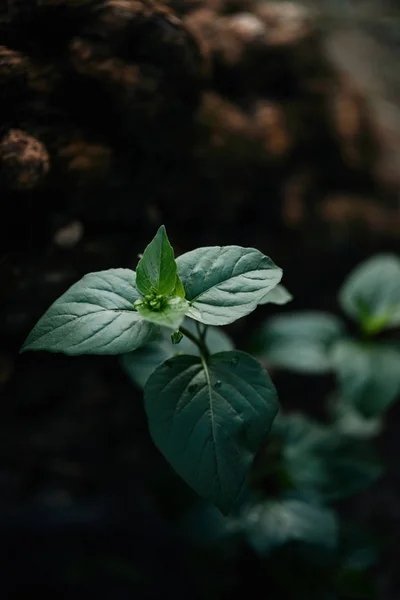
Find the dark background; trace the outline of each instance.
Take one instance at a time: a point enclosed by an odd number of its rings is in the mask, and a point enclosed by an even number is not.
[[[331,50],[342,46],[343,23],[327,26],[325,12],[315,16],[301,5],[243,0],[172,0],[162,3],[127,0],[11,0],[0,5],[0,277],[0,537],[2,598],[18,599],[35,592],[43,598],[153,598],[173,594],[176,598],[217,597],[242,598],[255,585],[268,592],[268,575],[245,549],[230,571],[208,556],[200,563],[173,522],[194,500],[194,496],[176,476],[150,441],[140,392],[130,383],[115,357],[68,357],[43,353],[18,355],[23,340],[47,307],[84,273],[115,267],[136,268],[137,257],[163,222],[177,254],[204,245],[237,244],[259,248],[284,269],[284,282],[295,298],[288,308],[265,307],[227,329],[243,350],[263,319],[279,310],[319,309],[337,312],[336,293],[345,276],[360,261],[379,251],[400,251],[396,127],[388,128],[386,87],[374,86]],[[398,453],[399,409],[393,408],[379,443],[389,471],[380,484],[341,508],[347,515],[357,514],[388,538],[375,578],[381,599],[398,598],[397,546],[400,531]],[[322,401],[333,384],[329,377],[307,378],[284,374],[275,379],[282,405],[322,416]],[[378,54],[363,38],[350,37],[362,57]]]

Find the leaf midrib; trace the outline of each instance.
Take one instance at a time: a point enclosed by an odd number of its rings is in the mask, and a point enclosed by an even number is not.
[[[193,303],[198,300],[201,296],[211,291],[215,288],[217,288],[222,284],[228,281],[232,281],[240,277],[245,276],[253,272],[260,271],[260,272],[274,270],[272,269],[253,269],[250,271],[245,272],[237,275],[231,276],[219,281],[219,282],[204,290],[194,297],[190,302]],[[260,277],[260,281],[264,281],[266,280]],[[264,293],[266,294],[272,290],[267,290],[269,291]],[[255,292],[247,292],[250,294]],[[246,290],[243,292],[246,293]]]
[[[218,484],[223,497],[222,483],[222,479],[220,475],[220,468],[218,456],[216,436],[216,431],[213,406],[212,389],[211,380],[209,371],[208,366],[203,354],[201,352],[200,358],[204,371],[206,379],[208,393],[209,403],[209,409],[211,429],[212,433],[213,445],[213,451],[218,477]]]
[[[163,265],[164,258],[168,251],[171,251],[172,257],[172,261],[174,261],[173,252],[172,248],[168,241],[161,235],[161,241],[156,252],[156,261],[157,263],[156,268],[155,289],[154,284],[150,275],[146,273],[146,278],[149,284],[150,289],[154,288],[154,291],[158,292],[160,288],[160,283],[162,278],[168,280],[165,276],[165,272],[166,270],[165,265]],[[169,262],[167,258],[166,263],[168,267]],[[175,268],[175,277],[177,272],[177,268]]]
[[[99,312],[105,312],[118,313],[117,318],[121,313],[128,312],[136,313],[136,311],[124,309],[125,310],[112,309],[108,309],[100,308],[100,310],[89,313],[82,315],[70,315],[63,313],[59,315],[54,316],[65,317],[71,316],[73,318],[66,322],[53,328],[40,336],[37,341],[38,341],[60,329],[69,325],[73,322],[79,321],[81,320],[95,315]],[[23,348],[28,347],[29,335],[26,341],[23,346]],[[107,326],[111,325],[110,324],[115,322],[115,318],[106,325]],[[41,322],[39,320],[38,324]]]
[[[165,246],[165,241],[162,237],[162,239],[159,251],[159,260],[157,272],[158,274],[157,285],[157,289],[161,288],[160,287],[160,284],[162,272],[164,273],[165,269],[165,266],[162,270],[163,260],[163,258],[165,253],[164,244]]]

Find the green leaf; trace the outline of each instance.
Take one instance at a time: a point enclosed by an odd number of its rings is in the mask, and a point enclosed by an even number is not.
[[[357,493],[368,487],[382,475],[382,467],[371,444],[366,441],[338,434],[334,427],[327,427],[300,414],[292,413],[287,416],[280,416],[275,422],[271,436],[279,438],[282,445],[282,453],[283,465],[288,480],[293,488],[304,493],[315,493],[322,499],[329,502],[348,497]]]
[[[259,554],[264,555],[276,548],[294,542],[312,545],[333,550],[337,547],[339,530],[337,517],[334,511],[318,504],[295,498],[284,498],[279,500],[273,500],[253,505],[245,511],[244,515],[246,535],[250,543]]]
[[[176,275],[176,279],[175,288],[173,294],[175,296],[182,297],[180,298],[185,298],[185,291],[182,283],[178,275]]]
[[[293,297],[287,289],[282,285],[278,284],[273,290],[269,291],[266,295],[259,303],[259,305],[262,305],[270,303],[278,305],[282,305],[286,304],[291,301]]]
[[[177,258],[178,272],[186,292],[186,297],[191,303],[192,308],[188,314],[194,319],[206,324],[215,325],[226,325],[252,312],[266,295],[271,290],[278,284],[282,276],[282,270],[275,265],[270,259],[257,250],[250,248],[244,248],[236,246],[198,248]]]
[[[173,295],[176,287],[180,288],[176,277],[177,271],[173,249],[168,239],[164,225],[162,225],[153,240],[146,248],[137,266],[136,275],[136,284],[139,291],[144,295],[150,295],[156,293],[167,296]]]
[[[343,435],[363,439],[370,439],[375,437],[380,434],[383,428],[383,423],[382,419],[378,417],[372,418],[366,418],[348,402],[344,402],[341,400],[331,402],[330,413],[334,421],[334,426],[339,435]]]
[[[337,375],[343,401],[348,403],[358,410],[361,414],[368,418],[378,416],[390,407],[400,394],[400,351],[388,344],[378,343],[367,345],[351,340],[342,340],[335,345],[332,356],[334,365]]]
[[[305,373],[324,373],[332,369],[330,354],[332,343],[343,335],[344,328],[342,322],[333,315],[321,312],[303,312],[301,313],[290,313],[269,319],[262,328],[259,337],[259,350],[258,354],[272,366],[278,367]]]
[[[72,355],[89,354],[122,354],[133,350],[149,342],[157,330],[156,326],[143,320],[134,309],[134,304],[140,295],[135,286],[135,272],[128,269],[110,269],[110,270],[87,274],[52,304],[33,329],[22,347],[22,351],[31,350],[44,350]]]
[[[169,331],[163,328],[156,340],[132,352],[121,357],[123,367],[133,382],[143,388],[151,373],[166,360],[176,355],[187,354],[195,356],[199,356],[199,351],[197,346],[191,341],[187,337],[183,337],[178,348],[171,343]],[[234,348],[232,341],[224,332],[217,328],[211,327],[207,328],[206,340],[207,346],[211,354],[221,352],[233,350]],[[196,323],[191,319],[185,319],[184,324],[185,328],[195,335],[197,334]]]
[[[183,338],[184,337],[182,332],[179,330],[177,330],[171,334],[171,341],[173,345],[176,345],[180,343]]]
[[[185,355],[171,358],[155,370],[147,381],[144,392],[145,404],[151,434],[154,442],[180,476],[200,495],[214,503],[224,512],[230,512],[244,490],[247,473],[260,446],[268,433],[278,408],[278,403],[275,389],[266,372],[254,358],[242,352],[235,351],[218,353],[210,357],[207,365],[198,357]]]
[[[340,291],[339,298],[343,310],[351,317],[360,323],[365,331],[372,334],[376,333],[385,328],[400,326],[400,260],[396,255],[388,254],[379,254],[360,264],[350,275],[344,283]]]
[[[182,323],[189,308],[189,304],[184,298],[170,296],[163,299],[162,309],[156,310],[151,309],[145,301],[139,300],[135,303],[135,307],[142,318],[158,325],[170,328],[174,330],[178,329]]]

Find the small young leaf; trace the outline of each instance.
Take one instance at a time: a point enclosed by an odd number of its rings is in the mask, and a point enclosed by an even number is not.
[[[155,443],[180,476],[200,495],[213,502],[224,512],[230,512],[244,489],[247,473],[259,448],[270,428],[279,407],[275,389],[266,372],[254,358],[242,352],[222,352],[211,356],[207,364],[192,356],[177,356],[167,361],[155,370],[147,381],[144,392],[145,406],[149,421],[150,432]]]
[[[22,351],[31,350],[44,350],[72,355],[89,354],[122,354],[133,350],[151,341],[157,327],[143,320],[134,309],[134,304],[140,295],[135,286],[135,272],[128,269],[110,269],[110,270],[87,274],[52,304],[33,329],[22,347]]]
[[[173,345],[176,345],[180,343],[183,338],[184,337],[182,332],[179,330],[177,330],[171,334],[171,341]]]
[[[247,537],[254,548],[259,554],[264,555],[276,548],[291,542],[313,545],[331,550],[335,549],[338,543],[339,525],[336,513],[329,508],[297,498],[282,498],[282,499],[255,504],[244,511],[244,524]]]
[[[396,399],[400,393],[400,351],[395,348],[383,343],[378,343],[367,345],[351,340],[342,340],[335,345],[332,357],[337,375],[343,401],[347,402],[355,408],[363,415],[368,418],[381,415]]]
[[[262,305],[270,303],[278,305],[282,305],[286,304],[291,301],[293,297],[287,289],[282,285],[278,284],[275,288],[268,292],[264,298],[259,302],[259,305]]]
[[[178,329],[189,309],[189,303],[183,298],[171,296],[163,299],[163,307],[159,310],[153,310],[144,302],[140,300],[135,303],[135,307],[142,318],[146,320],[161,326],[167,327],[174,330]]]
[[[345,281],[340,291],[339,298],[343,310],[351,317],[360,323],[365,331],[372,334],[377,333],[384,328],[400,326],[400,260],[397,256],[389,254],[382,254],[373,257],[358,266]]]
[[[178,275],[176,275],[176,279],[175,288],[173,294],[175,296],[182,297],[180,298],[185,298],[185,291],[182,283]]]
[[[136,273],[136,284],[139,291],[144,295],[156,293],[163,295],[174,295],[174,291],[176,287],[181,291],[176,277],[177,271],[173,249],[168,239],[165,228],[162,224],[154,238],[146,248],[137,266]]]
[[[271,290],[278,284],[282,276],[282,270],[275,265],[270,259],[257,250],[250,248],[244,248],[236,246],[198,248],[179,257],[177,261],[179,275],[185,288],[186,297],[191,303],[192,308],[188,314],[194,319],[206,324],[217,325],[226,325],[252,312],[266,295]]]
[[[132,352],[121,357],[123,367],[133,382],[143,388],[151,373],[160,365],[168,359],[179,354],[187,354],[195,356],[199,356],[199,349],[194,343],[184,336],[177,349],[171,342],[169,331],[163,328],[160,333],[156,341],[150,343]],[[211,354],[233,350],[234,346],[232,341],[224,332],[217,328],[210,327],[207,329],[206,340],[207,346]],[[185,319],[183,324],[185,328],[195,335],[197,334],[195,323],[192,319]]]
[[[290,313],[269,319],[262,328],[259,338],[260,350],[258,354],[272,366],[283,368],[306,373],[323,373],[332,369],[330,354],[332,343],[343,335],[344,328],[340,320],[328,313],[318,312],[303,312],[301,313]]]

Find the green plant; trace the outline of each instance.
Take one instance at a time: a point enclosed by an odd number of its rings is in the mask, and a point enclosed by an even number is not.
[[[344,323],[337,317],[328,313],[315,312],[290,313],[269,319],[264,325],[258,337],[256,354],[264,359],[271,366],[311,374],[335,372],[338,384],[340,401],[335,403],[333,408],[342,422],[344,413],[353,417],[353,423],[364,424],[364,432],[370,426],[374,430],[373,420],[381,417],[400,394],[400,342],[384,334],[400,325],[400,259],[394,255],[382,254],[369,259],[357,267],[345,281],[339,293],[339,302],[345,314],[357,324],[359,333],[355,339],[347,334]]]
[[[174,468],[197,493],[216,504],[225,513],[235,507],[244,493],[247,473],[279,409],[275,388],[265,370],[254,357],[233,349],[228,338],[213,327],[228,324],[250,313],[260,304],[271,302],[283,304],[290,296],[279,284],[283,271],[258,250],[236,246],[198,248],[176,259],[163,225],[138,261],[136,272],[120,268],[88,274],[70,288],[51,306],[29,334],[22,350],[44,350],[72,355],[89,354],[123,354],[123,364],[135,380],[144,385],[144,400],[151,434],[155,443]]]

